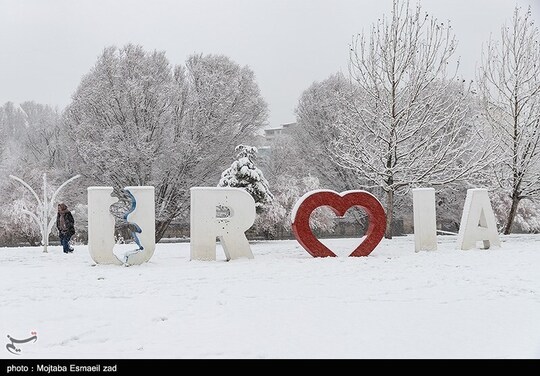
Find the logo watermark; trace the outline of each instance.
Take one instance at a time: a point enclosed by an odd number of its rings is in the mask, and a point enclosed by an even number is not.
[[[7,334],[7,336],[11,343],[6,344],[6,347],[7,351],[11,353],[16,355],[20,355],[21,351],[21,349],[16,346],[22,344],[27,343],[32,341],[35,342],[37,341],[37,332],[33,331],[31,333],[32,336],[28,338],[24,339],[16,339]]]

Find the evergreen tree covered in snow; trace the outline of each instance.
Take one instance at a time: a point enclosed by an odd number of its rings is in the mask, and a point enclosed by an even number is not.
[[[236,160],[222,174],[218,186],[221,187],[231,187],[244,188],[255,200],[257,213],[263,212],[265,205],[269,204],[273,199],[273,195],[270,191],[268,182],[260,169],[255,166],[254,162],[256,158],[257,148],[245,145],[239,145],[234,149],[237,154]]]

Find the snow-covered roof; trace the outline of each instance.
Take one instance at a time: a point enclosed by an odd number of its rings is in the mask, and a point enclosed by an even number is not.
[[[270,128],[265,129],[265,132],[271,131],[270,132],[279,130],[283,130],[283,127],[281,126],[278,127]]]
[[[292,122],[283,124],[282,123],[282,127],[285,128],[291,127],[296,125],[296,122]]]
[[[282,130],[286,128],[288,128],[296,125],[296,122],[292,122],[288,123],[280,124],[279,126],[266,128],[265,131],[265,132],[269,131],[273,131]]]

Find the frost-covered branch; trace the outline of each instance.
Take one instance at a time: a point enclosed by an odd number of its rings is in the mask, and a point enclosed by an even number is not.
[[[534,23],[530,8],[524,12],[516,6],[511,24],[502,27],[499,41],[490,40],[483,54],[482,65],[479,72],[479,87],[483,97],[483,113],[492,128],[493,137],[499,144],[498,152],[499,162],[495,167],[496,182],[505,194],[511,198],[511,204],[507,214],[504,229],[505,234],[511,233],[520,201],[525,198],[539,198],[540,172],[540,34]]]

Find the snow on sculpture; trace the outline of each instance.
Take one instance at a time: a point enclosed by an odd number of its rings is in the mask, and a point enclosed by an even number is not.
[[[313,233],[310,227],[310,216],[315,209],[321,206],[329,206],[337,216],[344,216],[348,209],[354,206],[358,206],[364,209],[368,216],[369,223],[365,239],[349,256],[366,256],[370,254],[383,238],[386,227],[386,218],[384,210],[381,204],[374,195],[368,192],[359,190],[348,191],[340,193],[329,190],[315,190],[307,193],[299,199],[295,205],[291,214],[292,220],[292,230],[298,242],[314,257],[335,257],[336,255],[322,243],[317,238]]]
[[[437,239],[435,197],[435,188],[418,188],[412,190],[413,198],[413,211],[414,229],[415,251],[433,251],[437,250]]]
[[[468,250],[476,247],[476,241],[483,241],[484,249],[488,249],[492,246],[496,246],[500,247],[500,242],[497,229],[495,217],[492,209],[487,189],[468,189],[458,235],[458,247],[462,250]]]
[[[117,197],[112,197],[113,187],[88,187],[88,246],[91,257],[97,264],[137,265],[149,261],[155,251],[155,220],[154,187],[148,186],[133,186],[124,188],[131,198],[132,206],[124,218],[136,229],[131,233],[138,248],[129,251],[120,259],[112,252],[115,244],[114,235],[114,218],[110,212],[110,206],[118,201]]]
[[[191,251],[191,260],[216,260],[216,236],[220,239],[227,260],[232,260],[240,258],[254,258],[247,239],[245,233],[254,223],[256,213],[254,199],[249,193],[240,188],[192,187],[191,191],[190,245]],[[224,217],[217,217],[218,208],[227,208],[230,216]]]

